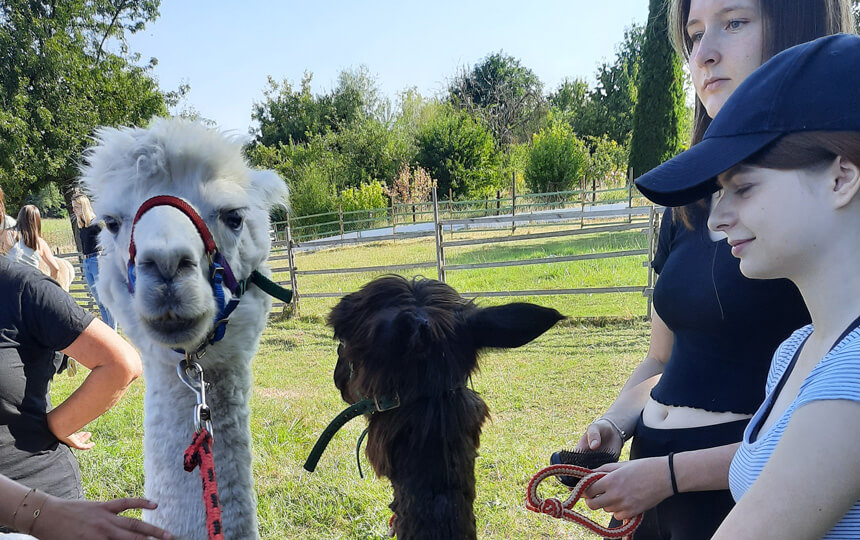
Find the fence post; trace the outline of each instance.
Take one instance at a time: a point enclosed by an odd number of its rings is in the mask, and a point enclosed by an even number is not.
[[[516,213],[516,173],[512,171],[512,219],[512,234],[515,233],[516,225],[516,219],[515,221]]]
[[[580,198],[581,208],[581,218],[580,229],[584,228],[584,213],[586,194],[586,184],[587,180],[585,176],[583,176],[581,186],[581,194]]]
[[[647,300],[646,307],[646,319],[650,322],[652,308],[653,296],[654,274],[652,264],[656,248],[658,235],[656,232],[659,225],[659,217],[656,213],[653,205],[651,205],[649,213],[648,240],[649,249],[648,249],[647,272],[647,283],[646,296]]]
[[[286,238],[288,262],[290,278],[290,286],[292,290],[292,301],[294,314],[297,318],[299,315],[299,291],[297,283],[297,279],[295,261],[293,249],[294,245],[291,232],[290,215],[287,213],[286,232]],[[287,309],[285,305],[283,309]]]
[[[497,190],[496,205],[496,211],[495,215],[498,216],[500,215],[501,193],[500,190]]]
[[[444,283],[446,280],[444,255],[442,243],[443,239],[443,226],[440,220],[439,213],[439,209],[437,191],[435,185],[432,190],[433,213],[435,234],[436,256],[438,280]]]
[[[393,195],[391,198],[391,208],[390,206],[391,215],[392,235],[396,235],[396,213],[395,215],[396,209]]]
[[[341,240],[345,239],[344,238],[344,224],[343,213],[342,204],[339,204],[338,209],[339,227]]]
[[[633,182],[633,171],[632,167],[628,167],[627,185],[628,189],[628,208],[632,208],[632,196],[634,183]],[[628,223],[632,223],[632,214],[628,213]]]
[[[449,203],[448,207],[449,213],[449,219],[454,219],[453,200],[453,192],[452,188],[449,188]],[[449,225],[449,231],[452,236],[454,232],[453,224]]]

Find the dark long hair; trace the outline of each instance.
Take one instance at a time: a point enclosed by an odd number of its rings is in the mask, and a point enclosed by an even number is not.
[[[837,33],[854,33],[854,19],[850,0],[758,0],[761,12],[763,33],[762,46],[762,61],[764,62],[787,48],[825,36]],[[692,41],[686,31],[690,8],[691,0],[669,0],[669,35],[676,52],[688,62],[692,48]],[[695,100],[693,125],[690,146],[700,143],[711,121],[700,99],[696,95]],[[708,207],[708,201],[703,199],[686,206],[674,209],[673,217],[682,221],[688,229],[693,229],[692,216],[695,212]]]

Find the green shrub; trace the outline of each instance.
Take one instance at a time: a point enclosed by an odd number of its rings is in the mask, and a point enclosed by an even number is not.
[[[329,171],[315,161],[300,167],[298,176],[290,180],[290,202],[291,214],[296,217],[337,211],[339,200]],[[306,225],[309,221],[303,221]],[[315,221],[326,221],[323,219]]]
[[[378,181],[373,181],[369,183],[364,183],[356,187],[346,189],[341,192],[341,201],[343,212],[362,210],[370,210],[384,208],[388,208],[388,199],[386,195],[384,186]]]
[[[585,176],[590,180],[597,179],[596,186],[600,188],[617,187],[626,183],[626,176],[628,149],[605,135],[601,137],[585,137],[584,141],[590,152],[589,164]]]
[[[572,190],[579,187],[582,177],[586,173],[589,162],[589,154],[585,144],[576,137],[568,123],[558,121],[533,136],[532,148],[529,153],[524,175],[527,187],[534,192],[548,192]]]
[[[419,128],[416,137],[417,156],[416,160],[419,165],[430,172],[433,179],[437,181],[437,187],[440,193],[446,193],[451,189],[456,198],[479,198],[495,191],[501,184],[498,156],[493,138],[488,129],[478,122],[465,111],[457,111],[449,106],[443,106]]]

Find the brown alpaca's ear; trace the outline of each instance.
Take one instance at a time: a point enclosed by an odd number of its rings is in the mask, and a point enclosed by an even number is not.
[[[468,316],[467,325],[470,330],[476,347],[515,348],[530,342],[548,330],[556,323],[565,318],[557,310],[528,303],[512,303],[501,306],[485,308],[479,308]]]

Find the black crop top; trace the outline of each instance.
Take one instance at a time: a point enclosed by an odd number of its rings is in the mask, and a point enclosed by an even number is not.
[[[809,315],[798,289],[788,280],[751,280],[740,274],[739,259],[732,256],[730,247],[725,239],[715,242],[710,238],[706,224],[708,213],[704,208],[693,216],[694,230],[687,229],[683,223],[673,219],[671,209],[664,211],[655,257],[652,266],[659,275],[654,291],[654,308],[675,336],[672,351],[659,383],[652,389],[651,397],[664,405],[696,407],[710,411],[754,414],[764,398],[765,381],[773,354],[780,343],[794,331],[810,322]]]
[[[80,236],[82,247],[82,251],[84,255],[90,255],[98,251],[98,246],[97,239],[98,235],[101,230],[101,222],[93,222],[90,226],[80,228]]]

